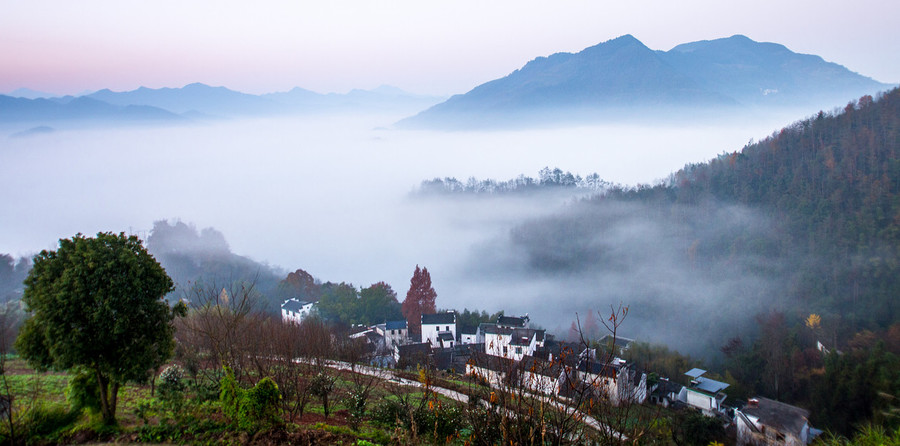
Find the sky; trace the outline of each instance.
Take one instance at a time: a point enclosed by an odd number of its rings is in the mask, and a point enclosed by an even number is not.
[[[796,52],[818,55],[882,82],[900,83],[900,27],[896,26],[900,2],[873,0],[730,1],[710,0],[565,1],[557,2],[522,0],[477,1],[363,0],[293,1],[171,0],[87,0],[83,1],[5,0],[0,15],[0,94],[23,88],[58,94],[73,94],[105,88],[122,91],[143,87],[177,87],[196,82],[258,94],[300,87],[324,93],[393,85],[414,93],[444,95],[463,93],[480,84],[508,74],[533,58],[560,52],[573,52],[630,33],[652,49],[667,50],[680,43],[743,34],[755,40],[781,43]]]

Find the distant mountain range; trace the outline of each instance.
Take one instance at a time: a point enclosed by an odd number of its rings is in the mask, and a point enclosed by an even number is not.
[[[384,86],[371,90],[353,90],[346,94],[321,94],[298,88],[286,92],[257,95],[243,93],[223,87],[214,87],[195,82],[180,88],[164,88],[154,89],[143,87],[131,91],[117,92],[105,89],[79,97],[71,96],[58,97],[26,89],[20,89],[13,92],[21,97],[0,95],[0,123],[29,123],[44,124],[65,121],[121,123],[126,122],[187,122],[191,120],[317,112],[360,112],[383,111],[401,114],[414,112],[442,101],[445,97],[415,95],[393,87]]]
[[[573,53],[559,53],[535,59],[509,75],[478,86],[467,93],[448,98],[414,95],[393,87],[381,87],[371,90],[353,90],[345,94],[322,94],[299,88],[284,92],[256,95],[195,83],[179,88],[143,88],[119,93],[106,89],[80,96],[57,97],[22,88],[8,96],[0,95],[0,124],[25,122],[40,126],[63,121],[172,123],[232,117],[281,115],[290,113],[389,112],[401,115],[422,111],[398,123],[398,127],[463,128],[624,119],[632,120],[675,116],[685,118],[724,115],[731,116],[742,110],[767,112],[775,108],[803,108],[808,113],[840,106],[861,95],[886,90],[891,87],[815,56],[795,53],[776,43],[760,43],[739,35],[722,39],[681,44],[668,51],[653,51],[629,34]]]
[[[742,35],[715,40],[682,44],[667,52],[651,50],[630,34],[585,49],[578,53],[559,53],[546,57],[538,57],[507,76],[482,84],[465,94],[455,96],[399,123],[401,127],[477,127],[546,121],[624,117],[629,119],[650,115],[663,116],[674,111],[704,113],[724,108],[732,110],[767,109],[771,107],[833,107],[842,105],[859,96],[885,90],[892,86],[863,76],[813,55],[797,54],[778,44],[756,42]]]
[[[117,122],[153,121],[160,122],[185,120],[181,116],[160,108],[142,105],[115,105],[88,97],[41,98],[33,99],[22,98],[0,95],[0,123],[35,122],[54,122],[66,120],[91,121],[99,120]]]

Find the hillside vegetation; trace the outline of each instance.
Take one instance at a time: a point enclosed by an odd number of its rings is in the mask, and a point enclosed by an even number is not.
[[[848,435],[864,420],[873,419],[888,426],[898,426],[897,397],[900,393],[900,256],[900,90],[895,89],[876,98],[865,96],[832,113],[821,112],[732,153],[725,153],[708,162],[686,166],[660,185],[617,188],[573,206],[565,214],[526,223],[514,230],[508,243],[525,251],[524,262],[528,272],[571,279],[591,275],[621,280],[629,286],[616,289],[614,280],[604,282],[635,309],[637,336],[652,339],[651,329],[678,349],[695,337],[709,341],[702,352],[734,386],[732,394],[747,396],[759,394],[811,408],[813,423]],[[601,299],[610,293],[601,288],[594,293]],[[643,229],[638,237],[631,235],[636,224]]]

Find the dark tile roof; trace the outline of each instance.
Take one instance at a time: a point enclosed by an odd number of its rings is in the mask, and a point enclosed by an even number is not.
[[[614,363],[609,363],[594,361],[583,361],[578,364],[577,369],[578,371],[590,373],[599,376],[614,378],[618,375],[620,367]]]
[[[516,346],[529,346],[535,334],[534,332],[529,330],[520,329],[514,331],[511,337],[510,344]]]
[[[559,377],[562,370],[562,366],[558,361],[550,362],[543,359],[532,356],[524,356],[522,360],[518,363],[522,370],[542,375],[555,378]]]
[[[428,367],[432,365],[433,359],[432,350],[430,344],[426,343],[415,343],[413,344],[407,344],[398,346],[399,359],[397,366],[403,368],[412,368],[415,366],[423,366]]]
[[[434,364],[437,369],[447,369],[452,368],[453,364],[453,358],[454,356],[452,350],[447,349],[434,352]]]
[[[449,332],[442,332],[438,334],[438,338],[443,341],[453,341],[455,340],[453,335]]]
[[[412,343],[398,346],[398,351],[401,356],[410,355],[422,354],[427,355],[431,355],[431,348],[430,344],[426,343]]]
[[[670,393],[674,393],[676,395],[679,393],[683,386],[679,384],[668,379],[660,378],[656,388],[652,393],[662,396],[666,396]]]
[[[368,331],[365,335],[369,343],[376,344],[384,339],[383,338],[383,337],[372,331]]]
[[[500,316],[498,319],[497,324],[502,326],[517,327],[521,328],[525,327],[526,319],[522,317]]]
[[[455,324],[456,320],[456,314],[452,312],[446,312],[448,313],[428,314],[421,314],[421,324]]]
[[[289,311],[294,312],[299,312],[302,308],[307,302],[300,301],[294,298],[285,300],[281,305],[281,309]]]
[[[407,321],[403,320],[401,321],[387,321],[385,325],[386,325],[386,329],[391,330],[403,329],[407,329]]]
[[[469,359],[469,363],[474,366],[494,371],[507,373],[515,367],[515,363],[512,359],[498,356],[490,355],[483,352],[474,352]]]
[[[761,397],[757,397],[758,403],[757,407],[745,406],[741,411],[742,413],[754,416],[758,418],[760,423],[774,428],[781,432],[799,435],[803,427],[807,422],[810,413],[804,409],[784,403]]]

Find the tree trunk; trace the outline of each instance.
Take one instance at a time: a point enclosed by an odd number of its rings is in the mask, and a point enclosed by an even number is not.
[[[101,408],[101,413],[104,423],[109,423],[115,417],[110,417],[108,394],[108,380],[100,371],[96,371],[97,380],[98,384]]]
[[[110,421],[115,422],[115,417],[117,406],[117,398],[120,385],[117,381],[111,382],[111,392],[110,390],[111,395],[109,395],[110,401],[110,412],[111,416]]]
[[[115,417],[117,400],[117,396],[119,385],[117,382],[110,383],[109,378],[105,377],[101,372],[97,371],[96,374],[100,393],[101,413],[104,424],[111,425],[116,423]]]

